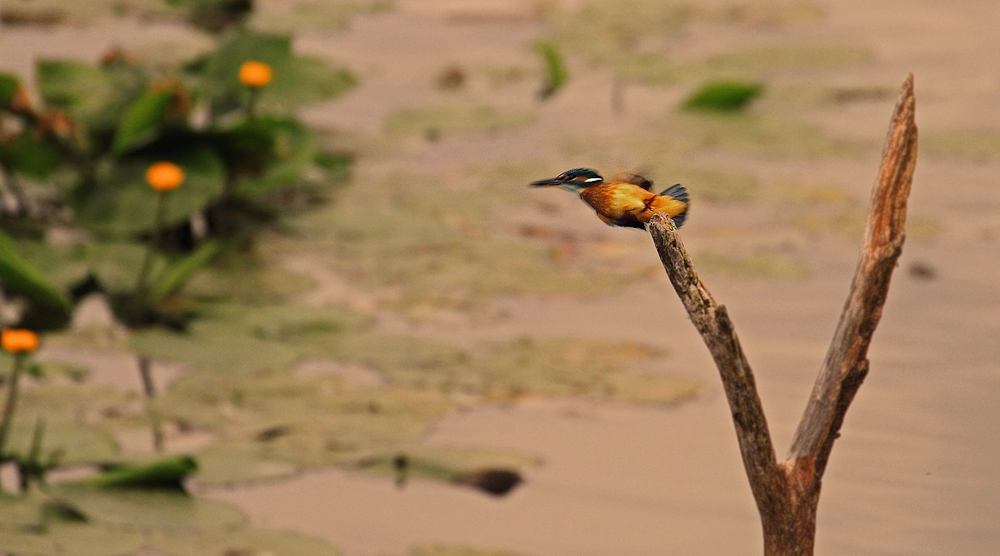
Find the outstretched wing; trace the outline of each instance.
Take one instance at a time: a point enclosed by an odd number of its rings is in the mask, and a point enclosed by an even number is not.
[[[640,187],[648,191],[652,192],[653,182],[650,180],[636,173],[626,173],[618,176],[617,175],[614,181],[624,183],[629,183]]]

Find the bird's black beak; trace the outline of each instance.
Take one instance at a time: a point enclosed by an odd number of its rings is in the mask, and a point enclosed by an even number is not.
[[[563,182],[557,178],[551,178],[535,181],[530,183],[529,186],[534,187],[556,186],[562,184]]]

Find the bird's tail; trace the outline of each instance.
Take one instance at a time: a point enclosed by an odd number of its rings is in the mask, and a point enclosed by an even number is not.
[[[682,226],[686,219],[688,208],[690,203],[688,194],[685,188],[680,184],[675,184],[662,191],[659,195],[671,197],[671,198],[684,204],[684,209],[678,214],[671,218],[678,228]]]

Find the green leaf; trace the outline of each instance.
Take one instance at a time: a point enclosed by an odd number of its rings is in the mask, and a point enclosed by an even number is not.
[[[25,260],[17,251],[15,242],[0,231],[0,283],[8,292],[21,294],[36,302],[55,308],[60,309],[67,313],[71,311],[72,307],[65,294],[49,281],[47,277]]]
[[[103,488],[148,489],[169,489],[183,492],[183,480],[197,470],[197,462],[189,456],[178,456],[161,459],[147,464],[137,465],[128,464],[119,466],[84,481],[83,484]]]
[[[50,138],[37,136],[34,132],[29,130],[20,133],[15,137],[0,150],[0,159],[3,163],[16,172],[23,173],[43,181],[60,165],[62,158],[60,149]]]
[[[148,91],[130,104],[124,113],[118,126],[113,146],[113,150],[117,155],[148,143],[156,137],[157,133],[165,122],[167,113],[174,99],[174,92],[169,90]]]
[[[198,137],[187,134],[162,138],[138,153],[122,158],[109,175],[98,186],[83,192],[74,200],[78,218],[82,225],[104,233],[127,235],[150,230],[154,227],[159,194],[145,182],[145,173],[151,164],[164,160],[177,164],[185,171],[185,182],[168,193],[165,226],[173,226],[187,219],[213,202],[222,194],[225,177],[225,170],[221,160],[208,146],[198,142]]]
[[[547,99],[556,93],[566,82],[568,78],[568,73],[564,59],[560,52],[554,43],[543,41],[536,44],[535,48],[541,57],[545,66],[545,83],[540,95],[542,99]]]
[[[218,152],[227,167],[237,176],[258,175],[264,171],[271,163],[275,155],[275,127],[270,124],[270,118],[260,118],[243,122],[229,129],[217,132],[210,136],[213,148]]]
[[[13,75],[5,73],[0,73],[0,108],[4,108],[9,106],[20,85],[17,77]]]
[[[324,60],[311,57],[295,56],[281,72],[275,71],[275,79],[270,86],[264,89],[258,105],[261,111],[288,112],[288,107],[300,107],[335,98],[346,93],[359,84],[354,75],[345,69],[331,66]]]
[[[100,97],[110,89],[110,82],[99,68],[75,61],[39,60],[36,66],[37,82],[42,99],[46,105],[63,109],[73,115],[92,107],[101,102]]]
[[[241,32],[226,41],[205,61],[202,71],[205,78],[205,88],[210,98],[210,102],[213,113],[218,114],[238,108],[244,104],[248,91],[239,80],[238,76],[241,65],[246,61],[253,60],[268,64],[272,68],[274,78],[271,83],[283,78],[283,69],[292,58],[290,36],[268,35],[245,32]]]
[[[273,82],[260,90],[257,102],[258,113],[280,113],[289,114],[301,106],[338,96],[356,85],[356,81],[350,73],[342,69],[334,68],[319,59],[295,56],[292,52],[290,36],[261,34],[244,31],[235,35],[206,58],[188,65],[188,69],[202,75],[205,79],[205,88],[210,101],[212,113],[218,115],[242,108],[247,102],[249,91],[238,79],[239,68],[246,61],[253,60],[268,64],[273,70]]]
[[[216,240],[211,240],[200,246],[197,250],[171,266],[153,285],[151,289],[151,300],[156,302],[177,291],[200,269],[209,264],[221,249],[221,243]]]
[[[758,97],[763,91],[763,86],[758,83],[748,83],[733,81],[716,81],[704,84],[690,96],[686,99],[682,106],[684,110],[715,112],[737,112],[743,110],[753,99]]]
[[[102,149],[108,147],[126,108],[147,89],[148,79],[141,68],[128,66],[98,67],[74,61],[42,60],[37,63],[36,70],[38,89],[46,106],[63,109],[69,116],[81,124],[99,142]]]
[[[280,189],[300,179],[304,171],[312,165],[318,152],[319,144],[314,134],[305,126],[295,119],[260,119],[253,122],[253,126],[271,137],[271,149],[268,163],[260,174],[244,181],[237,190],[239,194],[248,196],[262,194]]]

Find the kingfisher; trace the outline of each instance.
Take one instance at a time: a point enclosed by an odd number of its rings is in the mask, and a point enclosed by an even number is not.
[[[653,182],[637,174],[628,174],[606,182],[595,170],[587,168],[575,168],[562,173],[553,178],[531,182],[529,186],[536,187],[556,186],[577,194],[594,209],[600,219],[608,225],[643,229],[654,213],[666,213],[678,228],[684,223],[689,205],[689,198],[686,190],[681,184],[676,184],[657,194],[652,191]]]

